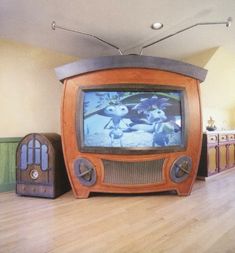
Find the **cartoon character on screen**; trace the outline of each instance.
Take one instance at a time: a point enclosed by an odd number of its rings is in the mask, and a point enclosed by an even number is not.
[[[139,101],[141,102],[137,104],[133,109],[135,111],[140,115],[141,114],[143,115],[142,122],[144,122],[144,124],[148,125],[148,129],[147,131],[153,134],[152,145],[153,147],[158,146],[164,146],[168,145],[169,141],[169,135],[180,130],[180,127],[167,117],[165,111],[167,107],[172,106],[172,104],[168,102],[169,98],[159,98],[156,96],[154,96],[150,98],[144,98]],[[146,127],[145,125],[145,129],[147,129]]]
[[[108,122],[104,127],[104,129],[111,129],[109,136],[111,140],[111,146],[113,146],[115,140],[118,140],[120,144],[121,147],[122,145],[123,130],[120,125],[122,123],[127,127],[129,126],[122,120],[124,116],[128,114],[128,107],[123,104],[117,102],[109,105],[104,109],[104,114],[112,118],[108,121]]]
[[[169,120],[165,122],[160,122],[156,123],[154,127],[153,138],[152,146],[154,147],[157,146],[165,146],[169,145],[170,141],[170,137],[176,133],[180,131],[180,126],[179,126],[173,121],[171,120]]]

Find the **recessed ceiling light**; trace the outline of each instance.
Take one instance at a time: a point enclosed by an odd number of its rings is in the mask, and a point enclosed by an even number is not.
[[[152,24],[151,27],[152,29],[157,30],[162,29],[163,28],[163,24],[159,22],[156,22]]]

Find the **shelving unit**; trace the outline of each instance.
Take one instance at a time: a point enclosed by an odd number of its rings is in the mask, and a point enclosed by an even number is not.
[[[235,167],[235,131],[217,131],[215,132],[207,132],[203,134],[203,139],[202,146],[201,155],[198,172],[198,178],[202,178],[202,179],[221,172],[228,169]]]

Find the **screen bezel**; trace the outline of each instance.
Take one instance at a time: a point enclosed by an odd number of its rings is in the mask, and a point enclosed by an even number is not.
[[[142,84],[136,84],[131,83],[127,84],[110,84],[100,85],[82,86],[78,86],[76,108],[75,110],[76,114],[75,120],[76,118],[75,129],[78,149],[82,153],[112,154],[121,154],[125,155],[134,154],[140,154],[167,153],[185,151],[187,147],[187,131],[188,127],[187,112],[187,102],[186,91],[184,87],[178,86],[169,85],[149,84],[148,83]],[[159,147],[120,147],[86,146],[84,144],[84,129],[83,124],[84,120],[83,113],[84,98],[85,92],[91,92],[96,91],[102,92],[107,91],[142,92],[180,92],[181,121],[181,132],[182,144],[180,145],[169,146]]]

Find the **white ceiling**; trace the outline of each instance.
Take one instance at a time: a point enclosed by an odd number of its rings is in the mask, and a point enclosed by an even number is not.
[[[138,53],[142,46],[198,22],[204,22],[225,21],[230,15],[235,20],[235,0],[36,0],[0,0],[0,38],[4,38],[27,43],[37,46],[54,50],[84,58],[118,54],[118,51],[92,38],[57,29],[54,32],[51,28],[52,21],[56,21],[57,25],[63,26],[95,35],[121,48],[126,54],[131,53]],[[235,53],[235,21],[229,29],[223,25],[203,26],[199,26],[157,44],[144,50],[143,54],[148,55],[179,59],[213,47],[222,46]],[[163,30],[155,31],[150,29],[150,25],[157,21],[163,22],[164,26]]]

